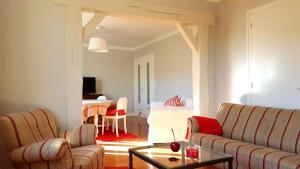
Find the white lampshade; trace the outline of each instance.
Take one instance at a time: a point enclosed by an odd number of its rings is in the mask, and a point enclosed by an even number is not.
[[[98,37],[93,37],[89,39],[89,43],[88,50],[94,52],[98,52],[103,53],[108,52],[108,47],[106,39]]]

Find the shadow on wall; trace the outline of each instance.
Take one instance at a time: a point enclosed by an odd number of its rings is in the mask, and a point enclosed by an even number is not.
[[[249,105],[250,104],[250,100],[248,99],[250,99],[250,95],[248,94],[243,94],[245,95],[241,96],[240,101],[241,104],[248,104]],[[253,98],[257,98],[255,99],[260,98],[257,100],[261,100],[263,97],[264,96],[255,93],[254,94],[253,93],[251,97]],[[267,106],[262,104],[261,105],[257,104],[259,105],[255,104],[258,106]]]
[[[245,104],[249,104],[250,100],[249,101],[250,95],[248,94],[243,94],[245,95],[241,96],[240,101],[240,103]]]

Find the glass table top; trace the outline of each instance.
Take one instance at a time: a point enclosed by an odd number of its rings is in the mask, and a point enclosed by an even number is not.
[[[231,158],[232,160],[232,156],[226,154],[213,152],[210,150],[206,148],[196,145],[182,141],[179,141],[180,146],[180,150],[177,152],[173,152],[170,148],[170,143],[156,144],[148,146],[133,148],[130,150],[135,154],[137,154],[146,158],[145,162],[146,161],[153,161],[161,166],[165,168],[174,168],[183,166],[187,166],[195,164],[203,164],[207,163],[207,165],[214,163],[214,164],[221,160],[222,161],[227,160]],[[174,157],[178,160],[173,160],[169,158]]]

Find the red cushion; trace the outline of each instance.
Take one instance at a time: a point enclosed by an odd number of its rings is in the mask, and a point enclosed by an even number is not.
[[[210,118],[199,116],[193,116],[193,118],[194,118],[198,121],[199,129],[200,133],[211,134],[216,135],[220,135],[220,137],[223,133],[222,129],[219,123],[216,119]]]
[[[115,116],[116,114],[117,111],[118,113],[118,115],[125,115],[126,114],[125,110],[110,109],[108,109],[106,113],[106,116]]]
[[[164,102],[164,106],[184,106],[184,103],[182,99],[177,95],[173,97],[172,98],[167,100]]]
[[[109,109],[116,109],[117,107],[115,103],[111,104],[108,108]]]

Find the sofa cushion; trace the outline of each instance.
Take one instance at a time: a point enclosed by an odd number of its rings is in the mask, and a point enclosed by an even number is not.
[[[199,116],[193,116],[193,118],[195,118],[197,120],[199,128],[200,133],[211,134],[218,135],[222,135],[222,129],[219,123],[216,119],[210,118]]]
[[[233,163],[236,168],[251,168],[278,169],[298,169],[300,166],[300,155],[285,152],[275,149],[265,147],[256,145],[250,143],[234,140],[219,136],[199,133],[193,133],[190,138],[190,142],[194,143],[213,150],[213,151],[218,152],[224,153],[232,155],[234,159]]]
[[[230,146],[233,146],[229,144],[236,143],[234,146],[242,145],[247,143],[242,142],[230,139],[225,138],[225,137],[214,135],[199,133],[193,133],[190,138],[190,142],[195,144],[199,145],[215,150],[215,149],[219,151],[217,152],[223,152],[230,151],[230,149],[228,149],[228,147],[235,148]],[[220,144],[215,144],[218,143]]]
[[[95,169],[102,168],[99,166],[103,166],[103,163],[104,151],[102,147],[95,145],[88,145],[88,146],[73,148],[71,149],[72,153],[73,160],[74,164],[74,169]]]
[[[300,110],[283,109],[255,106],[226,103],[223,103],[220,107],[218,111],[217,118],[221,125],[223,130],[223,137],[229,138],[268,147],[274,148],[298,154],[300,153],[300,124],[297,119],[300,119]]]
[[[85,124],[68,130],[60,131],[59,133],[59,137],[62,138],[66,139],[69,143],[71,147],[71,148],[84,146],[87,145],[92,145],[96,144],[96,140],[95,140],[97,129],[95,125],[93,124]]]
[[[251,144],[248,144],[244,146],[239,148],[236,153],[236,158],[237,164],[238,166],[242,166],[245,168],[262,168],[269,169],[267,168],[274,169],[298,169],[300,166],[300,155],[298,155],[286,152],[280,151],[276,149],[268,148]]]
[[[56,126],[53,115],[46,109],[36,109],[36,110],[29,112],[13,113],[0,116],[0,129],[3,135],[7,136],[2,138],[7,148],[7,151],[11,151],[17,148],[37,142],[43,140],[57,138],[58,134]]]
[[[15,163],[13,164],[15,168],[20,169],[69,169],[73,168],[72,154],[71,153],[70,149],[68,149],[65,153],[65,155],[59,160],[46,161],[33,163]]]

